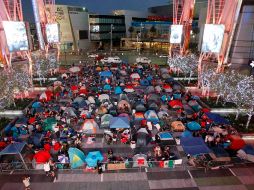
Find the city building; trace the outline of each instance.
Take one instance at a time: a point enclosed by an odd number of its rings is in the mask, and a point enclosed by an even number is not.
[[[129,32],[129,28],[132,27],[132,23],[135,22],[141,22],[139,21],[143,22],[146,21],[148,16],[148,12],[147,11],[143,11],[127,10],[115,10],[111,13],[114,15],[121,15],[125,17],[126,33],[127,36],[130,36],[131,34],[131,32]]]
[[[88,10],[84,7],[80,7],[64,5],[55,5],[56,15],[56,20],[57,22],[60,26],[60,33],[61,51],[74,51],[85,50],[89,48],[90,47],[89,38],[89,34],[88,14]]]
[[[112,45],[120,46],[119,45],[121,38],[125,37],[126,35],[125,16],[105,15],[100,15],[90,14],[89,17],[89,26],[90,40],[92,44],[93,48],[107,48],[104,46],[109,46],[109,45],[112,39]],[[111,32],[112,30],[112,34],[111,36]]]

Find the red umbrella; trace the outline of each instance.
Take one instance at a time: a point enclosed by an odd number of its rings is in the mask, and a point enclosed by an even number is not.
[[[34,155],[34,160],[35,158],[36,163],[42,163],[40,164],[48,162],[51,156],[50,156],[49,152],[44,150],[41,150]]]
[[[74,85],[72,87],[71,85],[71,90],[74,91],[78,91],[78,86]]]
[[[51,147],[50,144],[45,144],[44,147],[45,152],[46,151],[50,151]]]
[[[56,142],[54,146],[53,145],[53,149],[56,151],[59,151],[61,148],[61,144],[58,142]]]
[[[183,108],[183,105],[181,101],[179,100],[173,100],[169,101],[169,106],[173,108]]]
[[[29,122],[28,120],[29,124],[33,124],[36,120],[36,118],[34,117],[29,118]]]

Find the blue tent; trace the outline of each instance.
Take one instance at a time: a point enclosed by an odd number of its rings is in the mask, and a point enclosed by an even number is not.
[[[143,86],[149,86],[150,84],[148,80],[146,79],[144,79],[140,81],[140,85]]]
[[[211,119],[214,123],[219,124],[230,124],[230,122],[218,114],[212,113],[206,113],[206,114],[210,120]]]
[[[84,165],[85,161],[85,157],[84,153],[80,150],[76,148],[69,148],[68,152],[71,166],[72,169],[80,167]]]
[[[181,144],[185,153],[188,154],[193,155],[191,156],[202,154],[210,153],[212,152],[207,146],[204,142],[204,140],[200,137],[182,137],[180,143],[181,141]]]
[[[41,107],[41,103],[39,102],[35,102],[32,104],[32,108],[40,108]]]
[[[103,88],[103,90],[107,90],[107,91],[111,90],[111,86],[109,84],[105,84]]]
[[[98,74],[102,77],[111,77],[112,76],[112,72],[110,71],[103,71]]]
[[[150,110],[146,111],[144,115],[148,122],[149,121],[150,121],[154,123],[158,123],[159,121],[159,119],[155,111],[153,110]]]
[[[192,133],[189,131],[188,130],[184,131],[181,135],[181,138],[190,137],[192,137]]]
[[[171,100],[171,97],[168,95],[162,95],[161,98],[162,101],[165,102]]]
[[[120,128],[130,128],[130,126],[129,119],[126,117],[114,117],[110,119],[110,127],[111,129]]]
[[[94,152],[89,152],[86,158],[85,159],[86,162],[89,167],[96,167],[99,160],[100,162],[103,161],[104,158],[100,151],[92,151]]]
[[[199,125],[197,122],[193,121],[191,122],[187,123],[187,128],[191,131],[197,131],[201,129],[200,123]]]
[[[175,93],[174,92],[173,97],[175,100],[180,99],[181,99],[181,94],[179,93]]]
[[[114,90],[114,93],[117,95],[124,93],[123,92],[120,86],[116,86]]]

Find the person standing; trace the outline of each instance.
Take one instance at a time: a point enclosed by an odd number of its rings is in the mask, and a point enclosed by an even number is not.
[[[30,185],[30,177],[28,176],[24,176],[23,179],[23,181],[22,181],[25,187],[25,190],[31,190]]]

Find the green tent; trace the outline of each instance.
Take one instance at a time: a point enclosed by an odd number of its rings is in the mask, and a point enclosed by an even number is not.
[[[52,131],[53,130],[53,126],[57,124],[57,122],[55,118],[48,118],[44,120],[43,123],[43,127],[44,131],[48,131],[48,130]]]

